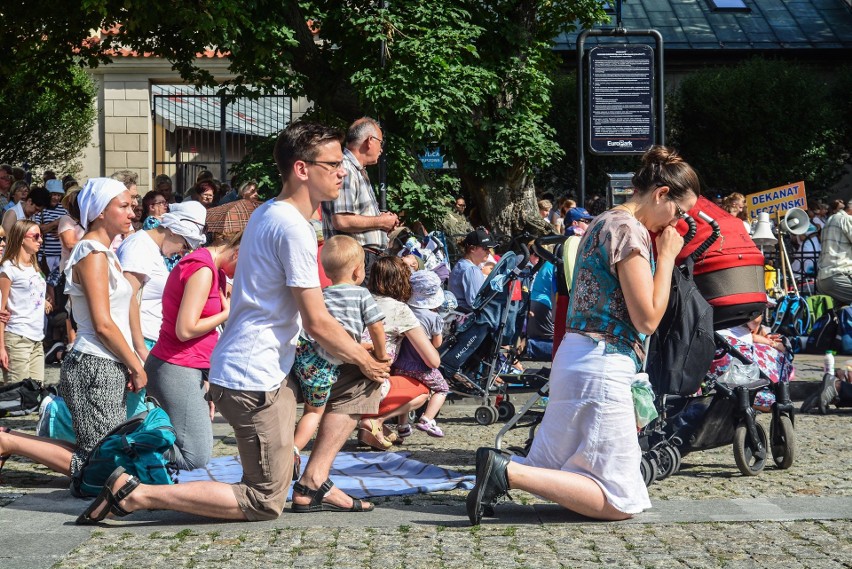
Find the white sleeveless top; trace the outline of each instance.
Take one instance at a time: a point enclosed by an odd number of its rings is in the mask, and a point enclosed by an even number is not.
[[[122,333],[128,345],[132,346],[129,318],[129,308],[133,288],[123,275],[117,258],[114,252],[97,241],[91,240],[80,240],[71,251],[65,271],[66,279],[66,292],[71,300],[73,316],[78,326],[77,335],[73,348],[84,353],[119,361],[117,357],[102,344],[95,331],[88,303],[81,286],[73,281],[74,267],[82,259],[94,251],[105,254],[108,262],[110,316]]]

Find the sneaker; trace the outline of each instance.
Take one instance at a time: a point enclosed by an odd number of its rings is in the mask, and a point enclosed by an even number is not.
[[[429,435],[433,437],[440,438],[445,436],[441,428],[437,425],[435,420],[431,419],[421,418],[416,427],[420,430],[424,431]]]
[[[57,361],[56,356],[57,352],[62,351],[64,352],[66,347],[63,342],[55,342],[51,347],[44,355],[45,361],[48,363],[54,363]]]
[[[820,414],[827,414],[828,410],[828,407],[837,396],[837,391],[835,385],[835,376],[826,373],[823,378],[822,387],[819,396],[818,407]]]
[[[413,433],[412,429],[410,424],[406,423],[397,426],[397,435],[399,439],[409,438]]]

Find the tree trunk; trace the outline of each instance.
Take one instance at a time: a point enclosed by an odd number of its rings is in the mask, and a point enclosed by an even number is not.
[[[516,165],[507,171],[505,177],[481,180],[465,172],[463,166],[459,165],[462,181],[473,199],[476,212],[471,215],[471,223],[484,225],[496,234],[510,236],[525,232],[538,236],[552,233],[552,227],[538,213],[533,176],[526,163]],[[478,214],[478,219],[473,218]]]

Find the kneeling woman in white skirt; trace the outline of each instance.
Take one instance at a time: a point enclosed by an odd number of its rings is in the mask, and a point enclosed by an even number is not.
[[[602,520],[623,520],[652,506],[640,473],[641,451],[639,447],[630,386],[644,359],[643,340],[658,327],[667,306],[675,259],[684,242],[673,226],[696,203],[700,186],[696,173],[675,151],[657,145],[644,154],[642,167],[632,179],[636,191],[630,200],[600,215],[590,224],[579,246],[567,323],[567,333],[555,357],[550,380],[550,399],[528,457],[512,462],[496,449],[480,448],[477,452],[476,484],[467,499],[467,510],[472,524],[478,524],[485,509],[491,507],[511,489],[524,490],[553,501],[577,513]],[[655,259],[650,231],[657,234]]]

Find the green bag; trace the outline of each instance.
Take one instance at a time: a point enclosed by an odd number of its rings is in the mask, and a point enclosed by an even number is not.
[[[634,406],[637,428],[641,429],[659,416],[654,404],[654,393],[647,373],[642,372],[637,374],[634,381],[631,385],[631,390]]]

